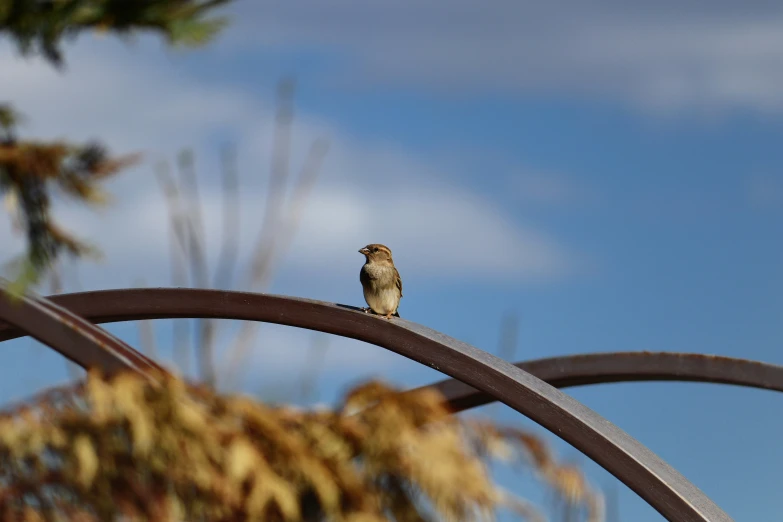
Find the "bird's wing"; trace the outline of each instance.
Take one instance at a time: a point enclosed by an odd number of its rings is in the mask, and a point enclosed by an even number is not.
[[[400,292],[400,297],[401,299],[403,295],[402,292],[402,283],[400,275],[396,267],[394,267],[395,283]]]

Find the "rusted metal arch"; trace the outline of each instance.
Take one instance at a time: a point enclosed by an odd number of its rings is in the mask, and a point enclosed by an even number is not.
[[[623,382],[674,381],[725,384],[783,392],[783,366],[743,359],[692,353],[652,352],[610,352],[553,357],[514,363],[518,367],[557,388],[563,388],[586,385]],[[426,386],[436,388],[448,398],[454,411],[458,412],[495,402],[495,398],[455,379],[448,379]]]
[[[123,320],[188,317],[237,319],[269,322],[310,329],[356,339],[380,346],[447,374],[484,393],[491,395],[561,437],[605,468],[632,489],[669,520],[687,522],[726,522],[732,519],[690,482],[635,439],[582,404],[521,369],[488,353],[420,325],[401,319],[387,321],[379,317],[357,312],[357,308],[302,299],[236,292],[182,289],[135,289],[84,293],[58,296],[56,302],[96,322],[110,322]],[[19,337],[6,329],[4,339]]]

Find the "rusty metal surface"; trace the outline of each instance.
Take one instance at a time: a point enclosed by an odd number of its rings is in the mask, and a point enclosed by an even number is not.
[[[783,366],[742,359],[690,353],[652,352],[611,352],[554,357],[514,363],[518,367],[557,388],[618,382],[671,381],[697,382],[727,384],[783,392]],[[453,408],[457,412],[484,405],[496,401],[491,396],[454,379],[447,379],[428,386],[436,388],[448,398]]]
[[[67,358],[85,368],[96,367],[106,372],[112,372],[125,369],[132,369],[149,376],[151,370],[162,370],[164,369],[106,331],[48,299],[32,295],[26,295],[13,302],[8,299],[0,286],[0,320],[13,326],[57,351]]]
[[[567,441],[614,475],[643,498],[668,520],[686,522],[726,522],[732,519],[690,482],[644,446],[617,427],[582,404],[520,368],[467,344],[425,327],[403,319],[387,320],[360,312],[358,308],[289,297],[222,291],[182,289],[131,289],[61,295],[52,300],[94,322],[183,317],[236,319],[268,322],[309,329],[361,340],[385,348],[442,372],[496,398]],[[0,327],[0,339],[19,336],[7,328]]]

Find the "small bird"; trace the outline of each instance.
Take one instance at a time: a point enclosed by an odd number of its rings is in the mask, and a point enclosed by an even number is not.
[[[400,317],[397,311],[402,294],[402,282],[398,271],[393,263],[391,249],[381,244],[369,244],[358,251],[365,256],[366,260],[360,271],[360,279],[363,289],[364,298],[369,307],[365,312],[370,311],[383,316],[390,320],[392,316]]]

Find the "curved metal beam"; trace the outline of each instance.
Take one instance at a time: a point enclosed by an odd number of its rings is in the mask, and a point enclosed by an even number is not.
[[[726,384],[783,392],[783,366],[744,359],[693,353],[653,352],[609,352],[554,357],[514,363],[518,367],[557,388],[619,382],[675,381]],[[192,318],[187,311],[175,306],[159,293],[173,294],[194,291],[187,289],[155,289],[156,302],[139,300],[137,289],[64,294],[46,299],[38,298],[43,302],[58,303],[63,311],[67,308],[73,312],[76,320],[83,318],[95,323],[107,323],[149,319]],[[449,399],[457,412],[495,402],[494,398],[456,379],[447,379],[427,386],[435,387]],[[0,323],[0,342],[20,337],[26,334]],[[213,307],[203,307],[196,311],[203,318],[231,318]],[[251,312],[245,320],[256,320]],[[237,293],[216,291],[216,295]],[[155,363],[145,357],[149,365]]]
[[[154,370],[165,371],[157,364],[101,328],[68,310],[44,298],[29,293],[12,301],[0,285],[0,319],[21,330],[60,353],[67,358],[85,368],[99,368],[108,373],[126,369],[131,369],[149,377]]]
[[[219,318],[260,321],[299,327],[361,340],[385,348],[442,372],[498,399],[567,441],[614,475],[643,498],[668,520],[682,522],[727,522],[732,519],[690,482],[635,439],[579,402],[519,368],[472,346],[420,325],[398,318],[390,321],[360,312],[358,308],[280,296],[223,291],[180,289],[134,289],[84,293],[57,296],[58,303],[95,322],[110,322],[124,320],[184,317],[199,318]]]
[[[742,359],[702,354],[661,352],[611,352],[554,357],[514,363],[518,367],[557,388],[617,382],[670,381],[697,382],[727,384],[783,392],[783,366]],[[495,398],[455,379],[447,379],[424,387],[433,387],[446,396],[455,412],[462,411],[494,402]]]

